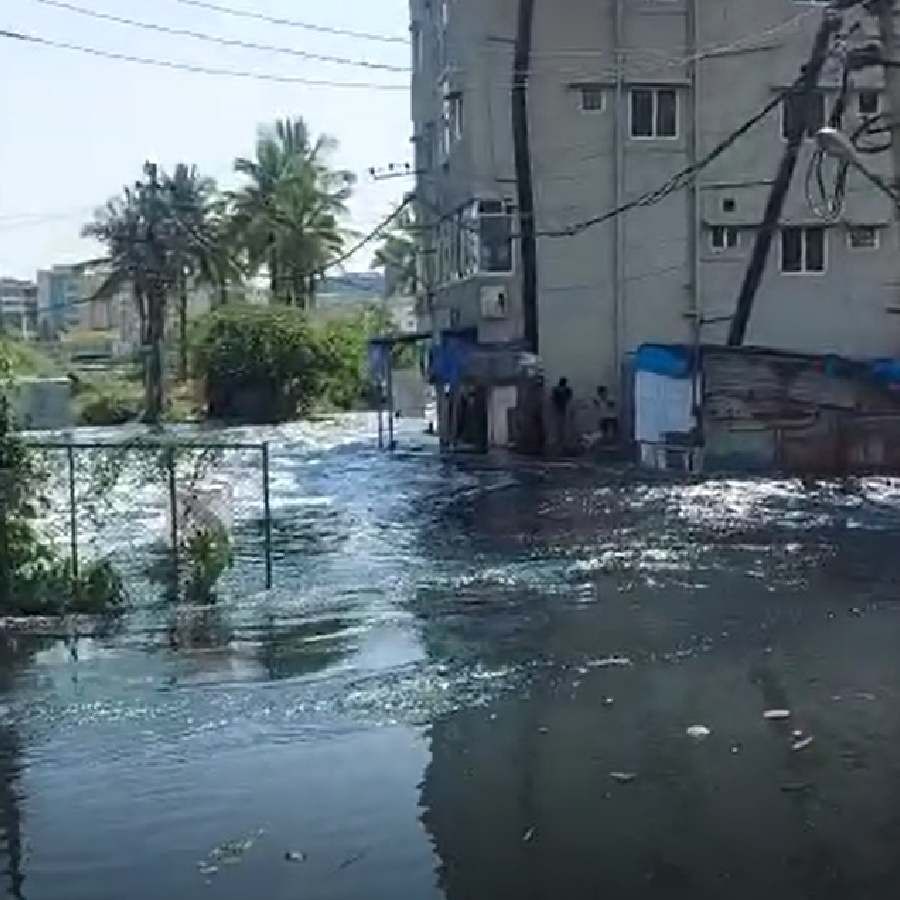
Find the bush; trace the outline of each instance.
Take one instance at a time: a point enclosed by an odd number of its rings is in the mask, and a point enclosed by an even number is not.
[[[76,392],[80,424],[92,426],[113,426],[126,424],[139,418],[143,407],[143,397],[140,385],[124,379],[107,378],[80,384]]]
[[[195,373],[203,380],[208,413],[211,417],[261,423],[285,421],[311,408],[323,383],[323,359],[318,336],[303,313],[289,308],[234,305],[221,308],[205,316],[198,324],[193,343]]]
[[[195,533],[186,542],[185,553],[189,566],[189,576],[186,587],[187,600],[196,603],[207,603],[213,599],[213,589],[225,570],[231,566],[233,561],[231,540],[224,526],[217,525]]]
[[[29,344],[6,337],[0,336],[0,356],[8,375],[31,376],[52,376],[60,374],[59,368],[51,359]]]
[[[0,347],[0,613],[7,615],[54,615],[70,611],[107,613],[119,610],[124,600],[124,588],[121,581],[108,563],[99,563],[86,569],[73,585],[68,565],[38,533],[33,524],[47,498],[42,498],[40,487],[46,480],[33,455],[17,436],[5,390],[12,368],[9,358]]]

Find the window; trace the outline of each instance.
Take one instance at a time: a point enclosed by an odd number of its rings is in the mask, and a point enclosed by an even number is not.
[[[637,88],[631,90],[631,137],[640,139],[659,138],[671,139],[678,136],[678,95],[676,89],[666,88]]]
[[[603,112],[605,108],[605,100],[606,96],[603,88],[594,86],[584,86],[579,89],[581,111],[587,112]]]
[[[862,90],[858,96],[858,113],[860,117],[865,117],[878,115],[880,111],[880,96],[877,90]]]
[[[481,272],[497,274],[513,273],[513,247],[512,224],[514,207],[510,201],[484,200],[478,203],[480,248],[479,257],[479,268]]]
[[[462,138],[464,130],[464,119],[463,98],[460,92],[447,92],[445,87],[443,118],[442,153],[444,160],[448,158],[454,144]]]
[[[713,226],[710,231],[710,242],[712,250],[718,252],[736,248],[738,247],[740,242],[738,229],[730,226]]]
[[[781,232],[781,271],[786,274],[823,274],[826,269],[826,230],[821,227],[784,227]]]
[[[722,205],[723,212],[728,213],[734,213],[737,208],[737,204],[735,198],[724,198]]]
[[[848,245],[851,250],[875,250],[879,249],[880,239],[879,229],[874,226],[853,226],[848,229]]]
[[[439,229],[439,261],[438,282],[442,284],[480,274],[505,275],[514,272],[513,227],[515,208],[510,200],[475,200],[445,218]]]
[[[809,95],[790,95],[785,98],[782,107],[782,137],[787,141],[795,128],[802,128],[804,137],[814,137],[820,128],[824,126],[827,120],[826,107],[826,97],[824,92],[817,91]]]

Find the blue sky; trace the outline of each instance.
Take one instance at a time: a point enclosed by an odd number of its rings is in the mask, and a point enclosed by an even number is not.
[[[408,92],[384,92],[289,85],[170,71],[92,58],[83,54],[0,40],[0,274],[32,278],[37,268],[96,256],[99,248],[79,238],[80,227],[97,205],[139,176],[142,162],[150,156],[167,168],[180,161],[192,163],[227,187],[237,183],[231,168],[235,156],[252,154],[257,126],[283,116],[303,115],[315,131],[327,133],[341,141],[335,163],[359,173],[360,182],[352,205],[353,227],[363,231],[377,223],[412,182],[403,179],[372,183],[366,170],[411,159]],[[28,0],[1,0],[0,28],[132,55],[162,58],[190,64],[343,81],[405,82],[406,75],[313,62],[269,52],[228,48],[93,20]],[[409,61],[408,47],[323,34],[237,18],[210,10],[187,7],[173,0],[72,0],[76,5],[142,21],[307,51],[406,66]],[[408,32],[408,0],[342,0],[325,4],[314,0],[220,0],[224,5],[341,28],[405,37]]]

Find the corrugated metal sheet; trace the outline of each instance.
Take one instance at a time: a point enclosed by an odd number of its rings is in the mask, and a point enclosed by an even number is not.
[[[762,469],[778,468],[790,471],[816,473],[900,472],[900,395],[872,377],[870,367],[850,361],[752,350],[705,348],[703,358],[704,386],[703,411],[707,466]]]

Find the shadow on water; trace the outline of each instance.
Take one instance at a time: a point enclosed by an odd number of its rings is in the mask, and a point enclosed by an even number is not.
[[[23,742],[17,726],[4,707],[0,727],[0,857],[6,857],[3,872],[7,881],[5,896],[25,900],[24,886],[27,857],[23,809],[25,801],[22,777],[25,766],[23,759]],[[13,687],[18,673],[30,663],[36,653],[52,644],[52,640],[30,637],[20,638],[0,633],[0,693],[5,697]]]

